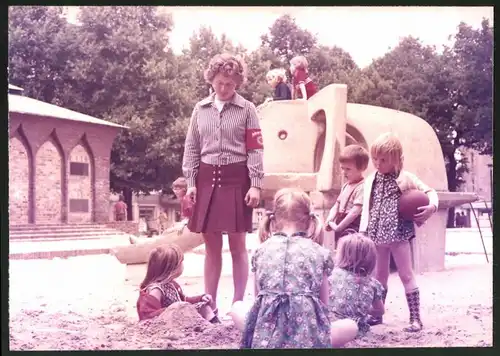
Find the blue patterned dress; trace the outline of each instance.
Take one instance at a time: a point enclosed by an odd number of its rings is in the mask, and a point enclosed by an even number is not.
[[[384,288],[375,278],[369,276],[363,277],[357,276],[356,274],[341,268],[335,268],[329,278],[330,286],[330,294],[329,303],[330,317],[332,321],[342,319],[350,319],[356,322],[359,330],[358,335],[363,335],[368,331],[370,327],[367,321],[372,306],[375,301],[381,300]]]
[[[333,261],[329,250],[298,233],[289,237],[280,233],[276,233],[259,247],[252,258],[252,268],[258,285],[259,293],[247,317],[241,348],[331,348],[330,329],[330,324],[327,307],[320,301],[320,289],[324,275],[329,276],[333,269]]]

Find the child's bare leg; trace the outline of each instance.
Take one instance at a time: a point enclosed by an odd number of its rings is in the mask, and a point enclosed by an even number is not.
[[[331,340],[333,348],[338,348],[342,347],[349,342],[353,340],[357,336],[358,332],[358,327],[355,321],[348,319],[343,319],[335,321],[331,325]]]
[[[248,313],[251,307],[249,304],[242,301],[236,301],[232,306],[230,313],[231,316],[236,328],[240,331],[243,332],[245,324],[245,320]]]
[[[385,303],[388,287],[388,279],[390,271],[390,255],[391,251],[389,245],[378,245],[376,248],[377,252],[376,256],[376,260],[375,277],[382,285],[384,287],[384,291],[382,296],[382,300],[385,305]],[[377,325],[383,323],[383,318],[380,316],[376,317],[372,316],[367,321],[369,325]]]
[[[384,288],[387,288],[388,280],[390,269],[390,255],[391,251],[389,245],[380,245],[376,247],[377,252],[376,259],[375,278],[382,284]]]
[[[391,245],[391,249],[398,271],[401,280],[405,289],[406,297],[410,315],[410,325],[404,329],[404,331],[411,332],[415,332],[420,331],[423,327],[420,316],[420,296],[419,291],[413,271],[412,266],[412,262],[410,244],[407,240],[406,242],[401,242]]]

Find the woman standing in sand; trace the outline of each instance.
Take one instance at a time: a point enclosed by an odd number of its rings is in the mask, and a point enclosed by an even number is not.
[[[213,296],[212,308],[217,311],[216,301],[217,291],[222,265],[222,233],[228,233],[233,265],[234,297],[233,302],[243,300],[248,277],[248,256],[245,243],[246,233],[252,231],[252,209],[259,205],[263,173],[263,149],[260,128],[255,106],[235,92],[246,80],[245,65],[241,59],[228,53],[213,57],[204,75],[207,82],[212,85],[214,92],[195,105],[186,138],[183,162],[183,171],[188,183],[187,193],[195,204],[193,213],[188,225],[189,231],[202,233],[206,248],[205,269],[204,267],[205,292]]]

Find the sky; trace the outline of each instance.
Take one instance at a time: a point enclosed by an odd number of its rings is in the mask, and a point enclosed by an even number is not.
[[[425,44],[434,45],[439,49],[445,44],[450,44],[448,37],[456,33],[458,24],[462,21],[476,28],[480,26],[483,17],[488,18],[493,25],[493,7],[163,7],[163,10],[171,13],[174,21],[174,28],[170,38],[170,45],[175,53],[180,53],[184,47],[188,46],[190,37],[202,25],[209,26],[218,37],[224,32],[235,44],[239,43],[249,50],[255,50],[260,44],[260,38],[278,17],[287,13],[293,16],[299,26],[316,34],[320,45],[337,46],[348,52],[360,67],[366,67],[374,59],[384,55],[392,47],[396,46],[401,38],[410,35],[417,37]]]

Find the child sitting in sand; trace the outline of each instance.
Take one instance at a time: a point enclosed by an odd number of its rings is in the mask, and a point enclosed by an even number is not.
[[[266,102],[271,100],[275,101],[282,100],[291,100],[291,93],[290,89],[286,83],[286,71],[282,68],[277,68],[269,71],[266,76],[266,79],[268,83],[274,90],[273,98],[267,99]]]
[[[157,247],[151,252],[148,263],[146,275],[140,286],[140,294],[137,303],[137,308],[139,320],[149,319],[159,315],[168,307],[175,302],[187,302],[194,305],[202,317],[208,320],[212,323],[216,323],[220,322],[209,305],[213,298],[207,294],[191,297],[185,296],[180,286],[174,279],[180,277],[183,271],[183,262],[184,256],[180,248],[174,245]]]
[[[317,87],[308,74],[308,62],[304,56],[295,56],[290,62],[290,71],[292,75],[293,80],[292,81],[293,88],[292,99],[302,99],[306,100],[312,97],[317,91]]]
[[[359,233],[355,233],[345,236],[340,240],[336,258],[336,266],[329,278],[330,284],[330,297],[329,301],[330,319],[332,323],[332,347],[341,347],[358,336],[364,335],[370,327],[367,321],[370,316],[382,316],[384,312],[384,305],[382,299],[384,289],[376,279],[370,276],[375,267],[376,259],[376,248],[372,240]]]
[[[359,228],[363,202],[363,186],[364,180],[363,173],[367,168],[369,161],[369,154],[361,145],[349,145],[344,148],[339,157],[340,167],[343,173],[346,182],[341,189],[340,193],[326,220],[326,230],[333,230],[335,233],[335,246],[338,242],[341,237],[353,232],[358,232]]]
[[[261,223],[259,236],[262,243],[256,251],[251,261],[251,269],[255,274],[255,302],[250,309],[242,302],[235,302],[230,313],[237,328],[243,329],[242,348],[327,348],[331,347],[330,324],[326,305],[328,301],[328,278],[333,268],[333,260],[329,250],[321,246],[323,237],[322,226],[317,215],[313,214],[311,201],[307,194],[302,191],[294,189],[282,189],[276,193],[274,200],[274,211],[268,213]]]

